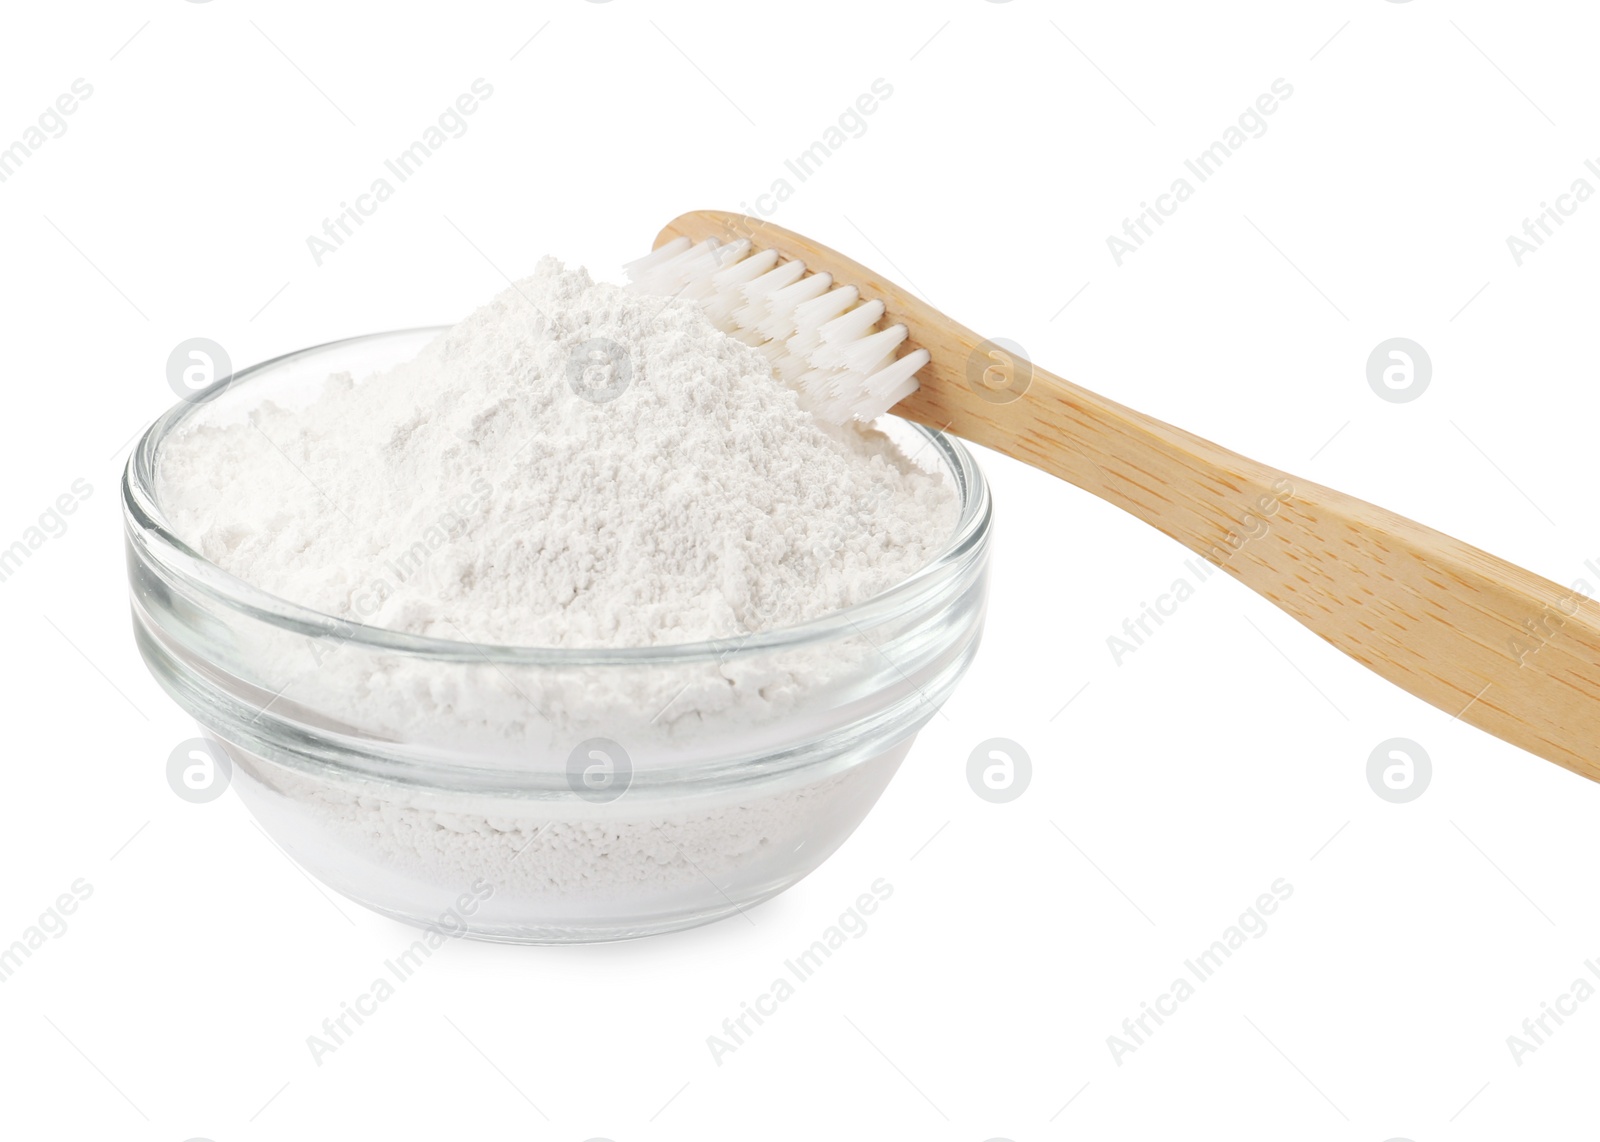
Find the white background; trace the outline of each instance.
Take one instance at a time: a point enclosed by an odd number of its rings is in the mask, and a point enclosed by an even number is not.
[[[10,651],[0,944],[14,939],[78,877],[94,894],[0,991],[0,1133],[32,1137],[190,1139],[484,1136],[548,1139],[813,1138],[1588,1138],[1600,1003],[1589,1001],[1519,1066],[1505,1041],[1600,957],[1592,852],[1600,789],[1390,688],[1225,576],[1213,576],[1137,654],[1115,664],[1105,639],[1183,573],[1186,551],[1083,493],[984,452],[1000,511],[986,640],[976,665],[856,836],[814,876],[742,921],[621,945],[544,950],[453,941],[320,1068],[305,1041],[413,938],[408,929],[320,893],[252,824],[235,797],[191,806],[166,787],[167,752],[195,730],[148,677],[129,638],[116,485],[131,437],[172,401],[163,363],[180,340],[212,337],[241,365],[338,336],[457,319],[550,252],[609,276],[682,210],[750,204],[879,77],[894,94],[772,217],[905,281],[952,315],[1094,389],[1297,474],[1375,500],[1569,584],[1600,551],[1593,519],[1597,202],[1517,267],[1504,240],[1600,157],[1596,22],[1589,5],[1377,0],[1088,6],[1059,3],[641,3],[291,4],[139,2],[9,6],[0,35],[0,147],[82,76],[94,94],[0,191],[8,440],[0,455],[0,547],[80,478],[94,489],[69,526],[0,587]],[[895,888],[870,925],[720,1067],[705,1041],[877,877]],[[495,93],[435,158],[320,268],[304,241],[480,76]],[[1107,1040],[1278,877],[1294,886],[1272,923],[1120,1066]],[[1116,266],[1105,241],[1280,76],[1295,94],[1137,254]],[[972,746],[998,735],[1032,754],[1032,785],[1006,806],[978,799],[963,776]],[[1425,345],[1435,374],[1419,401],[1389,404],[1367,387],[1367,354],[1393,335]],[[1391,736],[1423,745],[1435,771],[1422,797],[1396,806],[1367,786],[1367,755]]]

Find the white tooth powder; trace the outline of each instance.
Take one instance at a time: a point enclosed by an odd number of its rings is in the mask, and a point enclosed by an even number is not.
[[[194,425],[167,442],[160,457],[158,494],[177,535],[212,562],[270,593],[353,622],[453,640],[559,648],[648,647],[749,634],[822,617],[903,581],[947,543],[959,509],[953,487],[871,428],[819,423],[771,373],[763,353],[716,330],[693,302],[637,295],[545,258],[530,276],[432,342],[414,361],[369,378],[336,375],[302,408],[264,404],[244,419]],[[607,806],[495,801],[287,768],[235,749],[244,777],[283,796],[257,813],[311,814],[320,833],[369,863],[445,891],[487,876],[502,900],[554,897],[578,910],[630,892],[702,892],[759,850],[827,843],[836,821],[855,820],[892,774],[904,748],[807,785],[682,808],[621,800]],[[798,655],[776,669],[707,662],[686,688],[681,673],[623,696],[582,675],[518,680],[486,664],[471,687],[418,675],[416,664],[341,651],[313,657],[282,662],[280,710],[313,692],[325,714],[345,701],[352,721],[409,741],[505,739],[507,759],[555,751],[590,726],[585,707],[637,709],[638,719],[608,737],[671,736],[710,717],[769,721],[830,667]]]
[[[558,898],[569,908],[614,913],[619,897],[658,900],[675,890],[703,898],[729,890],[752,863],[805,849],[826,853],[839,843],[880,794],[905,754],[905,746],[837,774],[771,794],[642,811],[625,796],[613,806],[588,806],[575,813],[547,806],[532,809],[503,800],[401,792],[332,781],[234,754],[248,776],[287,798],[293,813],[314,813],[318,833],[391,874],[399,871],[422,889],[444,889],[440,904],[480,877],[489,880],[500,903]],[[275,809],[251,804],[258,816],[271,816]]]
[[[170,444],[162,457],[160,493],[177,533],[211,561],[254,585],[325,613],[399,631],[493,644],[562,647],[648,646],[741,635],[810,620],[863,600],[903,579],[941,548],[954,523],[955,494],[941,478],[908,462],[890,440],[869,430],[826,426],[801,409],[793,392],[773,378],[761,352],[716,330],[693,303],[636,295],[545,257],[535,272],[437,339],[414,361],[376,378],[334,377],[321,398],[300,411],[264,405],[248,423],[198,429]],[[450,541],[432,554],[427,539],[442,528]]]

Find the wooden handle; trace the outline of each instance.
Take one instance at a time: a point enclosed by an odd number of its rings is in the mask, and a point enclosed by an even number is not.
[[[1374,672],[1451,715],[1593,780],[1600,780],[1600,604],[1495,556],[1377,506],[1267,466],[1064,381],[963,327],[890,281],[813,241],[753,217],[704,210],[681,216],[660,233],[657,246],[674,237],[750,239],[757,248],[771,248],[885,303],[884,326],[903,322],[910,334],[902,350],[929,349],[919,391],[893,409],[897,414],[994,449],[1068,481],[1127,511],[1206,558]]]

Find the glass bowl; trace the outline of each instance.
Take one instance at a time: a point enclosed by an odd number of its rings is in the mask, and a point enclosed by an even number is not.
[[[880,425],[951,480],[959,495],[959,519],[942,552],[912,576],[870,600],[811,622],[736,639],[646,648],[578,649],[486,645],[399,633],[320,613],[256,589],[200,556],[171,531],[157,493],[163,445],[194,426],[236,422],[266,399],[291,407],[309,401],[335,372],[364,378],[410,358],[441,330],[417,329],[349,339],[293,353],[244,370],[167,412],[140,440],[123,474],[122,497],[133,625],[138,648],[155,678],[231,761],[231,784],[265,830],[295,859],[331,888],[377,912],[444,934],[539,944],[629,938],[710,922],[769,899],[819,866],[857,827],[976,653],[984,615],[992,512],[988,488],[970,453],[943,434],[888,417]]]

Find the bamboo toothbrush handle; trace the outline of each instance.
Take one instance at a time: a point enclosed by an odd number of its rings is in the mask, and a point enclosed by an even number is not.
[[[937,354],[919,392],[896,411],[949,430],[1052,473],[1131,513],[1213,562],[1363,665],[1449,714],[1591,779],[1600,780],[1600,606],[1576,592],[1426,526],[1351,496],[1271,468],[1036,370],[1027,391],[1012,404],[975,406],[936,369]]]
[[[905,349],[926,348],[931,355],[918,392],[895,407],[895,413],[997,450],[1079,486],[1139,518],[1203,556],[1371,670],[1447,713],[1595,781],[1600,779],[1600,605],[1579,593],[1385,509],[1270,467],[1090,392],[1009,354],[865,267],[790,231],[742,215],[705,211],[679,217],[656,240],[749,237],[757,247],[775,249],[885,302],[884,326],[903,322],[910,330]]]

